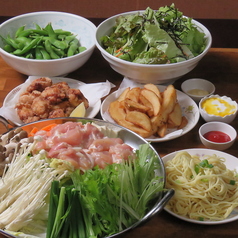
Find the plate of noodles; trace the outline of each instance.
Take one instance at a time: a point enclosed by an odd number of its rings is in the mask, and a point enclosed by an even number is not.
[[[166,169],[166,187],[175,189],[175,194],[166,205],[165,210],[176,217],[189,222],[201,224],[212,225],[227,223],[238,219],[238,158],[227,153],[215,150],[195,148],[197,149],[188,149],[174,152],[163,157],[163,161]]]

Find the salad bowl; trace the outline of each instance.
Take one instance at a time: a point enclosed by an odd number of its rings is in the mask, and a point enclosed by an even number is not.
[[[110,35],[115,27],[116,23],[120,17],[125,17],[136,14],[144,14],[145,11],[132,11],[115,15],[109,18],[104,21],[97,27],[96,34],[96,46],[100,51],[103,57],[115,71],[124,76],[136,82],[141,83],[168,84],[173,82],[189,72],[194,69],[199,62],[207,53],[211,46],[212,41],[212,37],[208,29],[202,24],[195,20],[191,20],[192,24],[199,30],[197,31],[204,33],[204,37],[205,41],[204,50],[199,54],[194,57],[188,59],[184,61],[173,63],[154,64],[142,63],[133,62],[125,60],[108,52],[103,44],[103,38]],[[168,47],[169,51],[173,51],[173,49],[169,49],[170,45]],[[185,20],[188,18],[184,16]]]
[[[165,190],[165,171],[162,159],[160,157],[154,148],[144,139],[133,132],[125,128],[112,123],[97,119],[85,118],[65,118],[49,119],[31,123],[27,124],[21,126],[16,128],[12,128],[7,120],[1,117],[1,122],[7,127],[5,128],[10,128],[7,133],[16,129],[21,129],[25,131],[29,134],[34,128],[40,129],[48,126],[52,124],[62,124],[70,122],[90,123],[100,128],[105,135],[111,138],[116,137],[122,139],[124,143],[130,146],[135,150],[138,150],[141,145],[146,144],[153,152],[155,156],[154,159],[159,161],[159,166],[156,170],[154,176],[160,180],[157,180],[163,184],[163,189],[159,192],[156,193],[151,205],[148,207],[150,207],[143,217],[129,226],[122,230],[117,230],[119,231],[115,233],[105,237],[115,237],[120,235],[146,222],[153,216],[161,211],[174,193],[173,189],[169,190]],[[0,229],[0,233],[1,233],[10,237],[17,237],[18,235],[13,232],[9,233],[8,230]],[[42,233],[39,237],[45,237]],[[1,185],[1,177],[0,179],[0,187]]]

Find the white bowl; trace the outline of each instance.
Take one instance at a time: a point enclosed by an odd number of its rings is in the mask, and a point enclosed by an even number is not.
[[[200,100],[199,105],[199,110],[202,117],[206,122],[214,121],[218,121],[226,123],[231,123],[235,118],[237,114],[237,106],[238,108],[236,101],[232,100],[230,97],[224,96],[215,95],[212,95],[205,97]],[[204,101],[211,98],[219,98],[227,102],[235,108],[233,113],[228,115],[222,116],[215,115],[211,114],[208,114],[206,110],[202,107]],[[212,107],[217,108],[217,106],[215,105],[211,105]]]
[[[116,15],[109,18],[104,21],[97,27],[96,34],[96,46],[100,51],[102,55],[108,62],[113,69],[120,74],[139,83],[169,84],[173,82],[189,72],[196,67],[198,63],[207,53],[211,46],[212,38],[210,33],[207,28],[200,23],[192,19],[192,21],[198,28],[200,30],[205,33],[206,41],[206,47],[203,52],[199,55],[191,59],[182,62],[167,64],[163,64],[151,65],[135,63],[120,59],[114,56],[109,53],[102,47],[101,42],[101,38],[106,35],[110,34],[117,18],[122,15],[129,15],[139,13],[136,11],[132,11]],[[138,11],[143,12],[145,11]]]
[[[193,78],[185,81],[181,84],[181,87],[182,91],[192,98],[194,101],[198,103],[203,97],[208,96],[214,93],[215,92],[215,88],[214,84],[207,80],[198,78]],[[198,90],[196,96],[194,92],[193,92],[190,90]]]
[[[199,136],[201,141],[207,148],[219,150],[221,151],[227,149],[232,146],[235,141],[237,136],[237,132],[236,131],[233,127],[226,123],[220,122],[210,122],[203,124],[199,129]],[[231,140],[227,142],[221,143],[217,142],[213,142],[205,138],[204,135],[206,133],[211,131],[219,131],[229,135],[229,136]]]
[[[38,12],[29,13],[17,16],[10,19],[6,21],[0,25],[0,34],[4,37],[8,36],[13,37],[17,29],[21,26],[26,25],[25,29],[30,28],[35,30],[35,23],[44,28],[48,23],[52,24],[53,29],[62,29],[71,32],[76,35],[79,40],[81,45],[86,47],[86,50],[76,55],[69,57],[59,59],[49,60],[44,60],[28,59],[16,56],[9,53],[2,49],[5,43],[0,37],[0,54],[6,63],[19,72],[26,75],[39,76],[37,75],[48,76],[56,76],[65,75],[81,67],[90,57],[95,47],[95,38],[96,26],[90,21],[80,16],[68,13],[63,12],[51,11],[44,11]]]

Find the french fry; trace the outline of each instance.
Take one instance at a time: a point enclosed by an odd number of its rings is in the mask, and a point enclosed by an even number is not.
[[[163,100],[162,104],[163,110],[167,112],[168,114],[172,112],[174,107],[177,100],[177,94],[175,89],[173,85],[168,85],[164,92],[163,93]]]
[[[186,117],[184,115],[182,118],[182,121],[179,127],[177,128],[180,129],[181,129],[185,127],[188,123],[188,121]]]
[[[173,85],[168,85],[164,92],[160,92],[156,85],[150,84],[145,84],[143,88],[138,87],[125,89],[116,101],[112,102],[109,107],[109,113],[114,121],[120,125],[125,127],[133,131],[146,139],[152,135],[156,135],[160,137],[164,137],[168,128],[173,128],[180,129],[187,125],[188,122],[186,117],[182,116],[182,111],[180,106],[177,100],[177,94],[175,89]]]
[[[166,123],[167,123],[168,117],[169,114],[173,111],[175,104],[177,100],[177,94],[175,89],[173,85],[169,85],[165,90],[163,93],[163,99],[161,107],[159,114],[155,115],[152,119],[152,123],[156,125],[156,123],[158,127],[160,127]]]
[[[149,111],[148,109],[147,113],[150,117],[154,115],[153,107],[149,100],[148,100],[141,94],[140,93],[139,99],[139,103],[140,103],[149,108]]]
[[[165,136],[167,128],[167,124],[165,124],[160,127],[158,127],[157,133],[159,137],[163,138]]]
[[[125,89],[120,95],[117,100],[117,101],[121,102],[121,101],[125,100],[126,96],[126,95],[130,89],[129,87]]]
[[[115,101],[111,103],[108,110],[110,115],[116,123],[133,131],[138,134],[144,138],[150,137],[152,135],[152,131],[149,132],[145,130],[144,129],[137,126],[130,122],[125,119],[126,118],[126,114],[125,110],[121,107],[120,108],[120,103],[119,101]]]
[[[138,102],[132,101],[131,99],[127,98],[124,100],[124,104],[125,108],[126,108],[130,111],[139,111],[145,113],[150,109],[151,108],[149,108]]]
[[[133,123],[133,124],[138,126],[149,132],[151,132],[152,129],[151,124],[150,118],[144,113],[137,111],[132,111],[128,112],[125,119],[130,122]]]
[[[168,119],[168,123],[172,125],[174,126],[172,127],[176,127],[180,126],[181,122],[182,124],[182,111],[180,106],[178,102],[177,101],[172,112],[169,114]]]
[[[139,97],[141,89],[142,88],[136,87],[131,89],[127,92],[127,93],[125,97],[126,98],[128,98],[132,100],[132,101],[139,102]]]
[[[162,97],[161,93],[159,89],[156,85],[149,83],[150,84],[145,84],[144,87],[145,89],[153,91],[158,97],[161,103],[162,101]]]
[[[141,91],[141,95],[142,95],[151,103],[153,108],[154,116],[157,116],[159,113],[161,106],[161,105],[160,101],[158,97],[153,91],[146,89],[142,89]]]

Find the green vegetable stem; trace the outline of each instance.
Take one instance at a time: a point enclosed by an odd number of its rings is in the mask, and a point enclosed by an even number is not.
[[[121,164],[115,164],[109,165],[102,169],[98,167],[85,171],[83,175],[79,170],[75,170],[71,175],[71,180],[65,184],[54,181],[51,188],[50,197],[49,212],[46,238],[87,238],[106,237],[119,232],[130,226],[142,218],[153,206],[158,199],[158,195],[164,190],[164,180],[155,173],[161,167],[157,157],[148,144],[143,144],[136,152],[137,158],[122,162]]]

